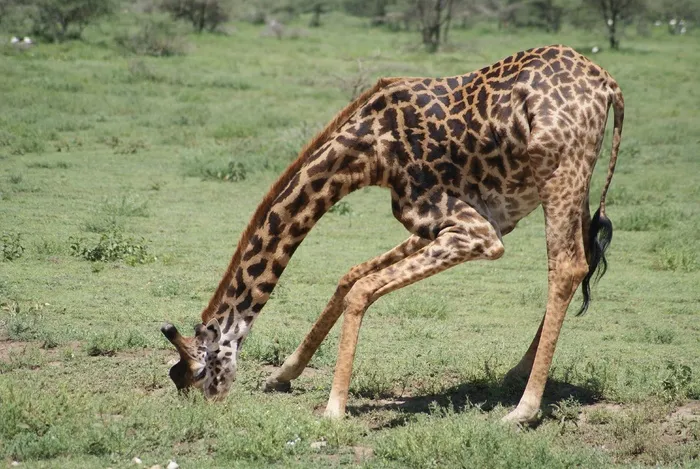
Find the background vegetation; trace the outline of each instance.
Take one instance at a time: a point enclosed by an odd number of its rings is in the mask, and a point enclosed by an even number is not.
[[[620,50],[610,51],[610,29],[596,2],[443,2],[438,44],[423,44],[430,18],[416,18],[417,2],[217,2],[217,25],[182,16],[179,3],[44,1],[0,4],[0,342],[0,458],[30,467],[130,467],[135,456],[149,466],[175,460],[183,467],[322,467],[357,464],[366,467],[697,467],[700,453],[700,289],[700,129],[699,45],[694,2],[639,2],[615,24]],[[157,330],[164,319],[190,331],[217,284],[248,218],[269,186],[308,139],[353,97],[379,76],[464,74],[519,50],[549,43],[566,43],[589,55],[614,75],[625,93],[627,108],[623,145],[607,208],[616,230],[610,253],[611,267],[587,316],[566,321],[546,394],[542,424],[519,433],[498,423],[523,391],[502,383],[502,376],[527,348],[544,309],[546,264],[541,211],[534,213],[506,238],[506,254],[499,262],[471,262],[384,298],[372,307],[364,322],[351,390],[350,416],[340,423],[320,419],[330,386],[338,341],[335,329],[289,395],[263,395],[259,383],[298,345],[348,267],[397,245],[407,234],[392,216],[387,192],[369,188],[347,197],[323,218],[298,251],[243,348],[238,382],[226,402],[207,405],[200,396],[179,397],[166,374],[175,352]],[[601,163],[594,178],[593,202],[599,192],[606,166]],[[46,4],[71,20],[45,21]],[[607,162],[609,139],[601,160]]]

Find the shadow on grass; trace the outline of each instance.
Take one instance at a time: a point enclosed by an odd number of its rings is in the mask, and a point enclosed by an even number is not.
[[[484,411],[490,411],[498,406],[509,407],[517,405],[525,388],[525,382],[519,383],[499,381],[493,381],[482,379],[454,386],[441,393],[415,396],[393,396],[378,400],[373,403],[358,405],[348,405],[347,412],[351,415],[360,417],[366,414],[378,411],[399,411],[401,415],[380,425],[375,429],[398,427],[410,422],[412,414],[431,413],[438,409],[452,409],[456,412],[461,412],[470,407],[477,406]],[[543,418],[552,415],[552,404],[571,397],[583,405],[590,405],[603,400],[599,392],[593,388],[578,386],[557,380],[551,379],[547,382],[542,403]]]

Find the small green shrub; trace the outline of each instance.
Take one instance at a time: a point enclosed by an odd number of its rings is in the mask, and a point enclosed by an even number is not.
[[[49,335],[43,328],[44,324],[44,315],[43,310],[46,305],[42,303],[35,303],[23,306],[13,300],[9,302],[1,304],[3,309],[9,313],[4,323],[9,339],[19,341],[26,341],[42,339],[46,339]]]
[[[564,424],[568,422],[577,423],[579,414],[581,413],[582,409],[581,403],[573,397],[570,397],[563,399],[552,405],[553,411],[552,416],[562,424]]]
[[[21,235],[18,233],[12,233],[4,232],[0,238],[0,251],[2,254],[2,260],[7,261],[13,261],[19,258],[23,255],[25,249],[21,241]]]
[[[149,216],[147,200],[139,201],[137,197],[125,195],[120,198],[105,198],[99,211],[114,217],[147,217]]]
[[[138,332],[131,330],[126,333],[98,334],[91,338],[85,348],[87,355],[92,356],[111,356],[115,355],[117,351],[135,348],[144,348],[149,345],[147,339]]]
[[[14,340],[33,340],[39,336],[38,323],[36,317],[28,314],[14,314],[8,319],[6,324],[8,336]]]
[[[113,215],[99,214],[83,224],[83,230],[94,233],[104,233],[122,231],[124,223],[121,218]]]
[[[71,249],[72,255],[94,262],[98,261],[105,262],[111,262],[120,260],[124,260],[127,264],[131,266],[153,262],[156,258],[149,253],[144,238],[137,239],[132,237],[125,237],[121,232],[111,232],[102,234],[96,244],[87,241],[83,239],[75,239],[71,238]]]
[[[247,170],[245,165],[241,162],[230,161],[226,167],[221,169],[202,168],[201,173],[203,180],[216,180],[232,182],[237,182],[245,180],[247,176]]]
[[[669,402],[675,401],[687,397],[690,385],[692,381],[692,371],[690,367],[686,365],[680,365],[669,361],[666,367],[666,375],[661,384],[661,397],[665,400]]]
[[[672,343],[676,335],[676,331],[672,329],[654,327],[650,327],[645,329],[644,334],[646,341],[651,343],[660,344],[668,344]]]

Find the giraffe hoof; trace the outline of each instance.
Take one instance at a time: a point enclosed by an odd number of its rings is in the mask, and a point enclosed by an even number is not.
[[[502,422],[518,424],[516,425],[521,426],[526,426],[534,423],[537,421],[538,413],[538,409],[533,410],[526,408],[518,406],[512,411],[501,419]]]
[[[291,392],[291,383],[288,381],[278,381],[274,379],[268,379],[263,386],[263,392],[279,392],[286,393]]]
[[[338,409],[334,407],[328,406],[324,412],[324,418],[334,420],[338,420],[343,418],[344,416],[344,412],[342,412]]]

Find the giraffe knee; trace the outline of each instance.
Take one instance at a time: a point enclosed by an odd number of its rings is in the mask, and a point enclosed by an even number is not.
[[[342,276],[338,282],[337,291],[344,295],[348,292],[363,275],[363,270],[360,265],[356,265],[350,269],[347,273]]]
[[[503,256],[504,252],[505,252],[505,248],[499,239],[497,242],[492,244],[485,252],[486,258],[492,260],[498,259]]]
[[[375,289],[372,280],[365,277],[355,282],[345,297],[343,301],[344,310],[346,314],[362,314],[369,305],[371,301],[372,295]]]
[[[484,238],[474,239],[470,237],[466,237],[467,243],[464,245],[469,252],[471,257],[477,259],[496,260],[503,256],[505,249],[501,241],[497,237],[491,238]]]

